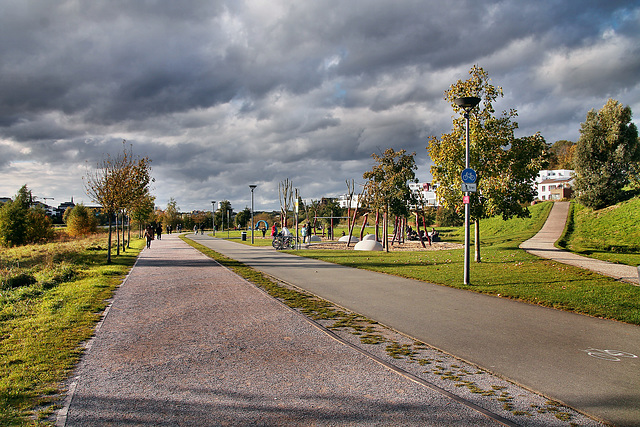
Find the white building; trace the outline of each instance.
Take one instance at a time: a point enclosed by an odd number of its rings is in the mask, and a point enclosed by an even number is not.
[[[348,195],[344,194],[345,195],[340,195],[338,199],[338,203],[340,207],[345,209],[349,207],[348,205],[349,205]],[[357,207],[360,207],[359,202],[359,196],[356,194],[354,194],[351,199],[350,208],[353,209]]]
[[[425,206],[438,206],[435,192],[437,185],[430,183],[409,183],[410,190],[421,200],[423,200]],[[340,208],[348,208],[348,198],[346,194],[339,196],[338,201]],[[353,195],[351,202],[351,208],[359,207],[358,195]]]
[[[423,183],[409,183],[409,187],[416,197],[420,200],[422,200],[425,206],[438,206],[436,195],[437,184],[433,184],[429,182]]]
[[[539,172],[535,182],[537,193],[537,200],[545,201],[548,200],[560,200],[570,197],[574,186],[573,170],[543,170]]]

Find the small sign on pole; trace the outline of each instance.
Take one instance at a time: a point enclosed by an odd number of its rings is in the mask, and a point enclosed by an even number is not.
[[[475,183],[462,183],[462,191],[465,192],[476,192],[477,190],[477,184]]]
[[[464,196],[463,199],[463,203],[465,204],[469,204],[470,202],[470,196]]]

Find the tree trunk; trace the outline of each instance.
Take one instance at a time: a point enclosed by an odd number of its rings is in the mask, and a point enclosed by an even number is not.
[[[390,245],[392,245],[395,243],[397,228],[397,216],[395,216],[394,219],[394,225],[393,232],[391,240]]]
[[[475,262],[479,263],[481,262],[480,247],[480,234],[479,223],[479,219],[475,219],[474,221],[475,227],[475,258]]]
[[[121,215],[122,215],[122,252],[124,253],[126,250],[125,222],[125,217],[124,210]]]
[[[346,247],[350,247],[350,241],[352,236],[354,225],[355,227],[356,218],[358,209],[357,206],[354,210],[353,219],[352,221],[350,216],[348,219],[349,219],[349,230],[348,239]]]
[[[389,210],[387,205],[385,212],[384,211],[383,228],[383,238],[385,250],[387,252],[389,252],[389,243],[388,232],[389,214]]]
[[[416,210],[415,214],[416,220],[416,231],[418,235],[421,245],[424,248],[426,248],[426,246],[424,243],[422,236],[420,232],[420,226],[419,221],[420,221],[418,212]]]
[[[107,213],[108,219],[108,238],[107,259],[107,264],[111,264],[111,254],[112,234],[112,230],[111,213]]]
[[[363,222],[360,233],[360,238],[361,242],[364,236],[364,231],[367,224],[368,218],[368,213],[365,213],[364,215]]]
[[[379,209],[376,209],[375,229],[375,233],[374,231],[376,241],[380,241],[379,230],[379,218],[380,214]]]
[[[115,217],[116,239],[117,243],[116,250],[116,256],[119,256],[120,254],[120,235],[118,223],[118,214],[116,211]]]
[[[428,233],[426,221],[426,219],[423,211],[422,215],[423,227],[425,231],[425,236],[426,234],[429,244],[429,246],[432,246],[432,240]]]

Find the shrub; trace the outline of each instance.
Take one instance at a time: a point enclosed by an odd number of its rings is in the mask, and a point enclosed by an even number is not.
[[[66,221],[68,234],[75,237],[92,233],[97,231],[97,220],[93,213],[82,204],[79,204],[74,206],[67,216]]]

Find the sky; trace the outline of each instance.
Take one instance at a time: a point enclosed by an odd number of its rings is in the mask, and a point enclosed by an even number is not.
[[[636,0],[501,0],[346,0],[155,0],[0,0],[0,197],[12,197],[24,183],[38,197],[55,206],[70,199],[92,205],[82,180],[107,155],[118,155],[125,139],[135,155],[150,157],[156,206],[164,208],[172,197],[182,211],[210,210],[212,200],[229,200],[236,212],[252,205],[249,184],[255,184],[254,210],[279,210],[278,184],[289,178],[305,201],[345,194],[348,180],[363,184],[362,174],[374,166],[371,155],[392,148],[416,153],[417,177],[421,182],[430,181],[428,138],[450,132],[454,110],[444,99],[444,91],[459,79],[466,80],[474,63],[488,71],[492,84],[502,87],[505,95],[494,105],[498,111],[517,109],[518,137],[540,132],[549,144],[562,139],[576,141],[588,110],[601,108],[610,97],[632,108],[636,125],[640,114],[640,3]]]

